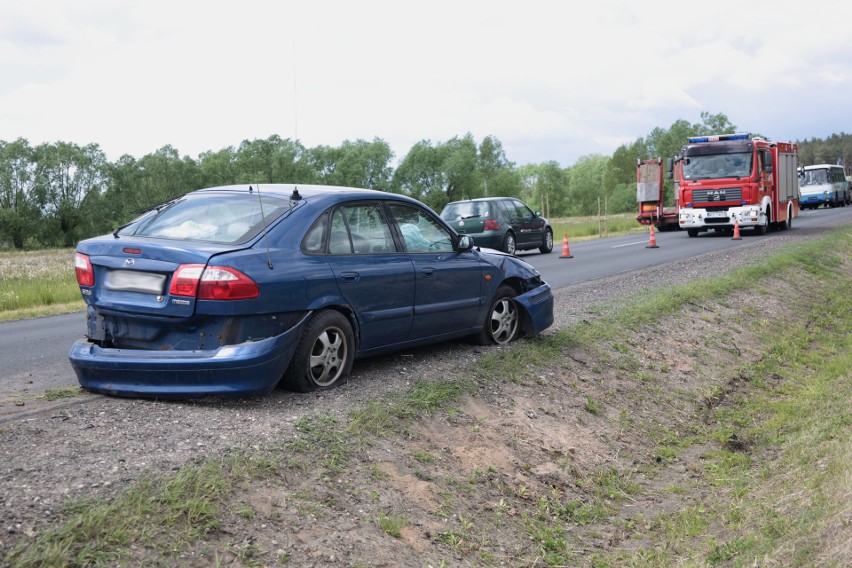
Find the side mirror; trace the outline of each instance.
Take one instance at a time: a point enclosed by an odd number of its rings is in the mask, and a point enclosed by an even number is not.
[[[665,175],[667,179],[672,179],[673,175],[673,166],[674,162],[672,158],[667,158],[665,165]]]
[[[458,240],[457,251],[462,252],[470,251],[474,245],[474,240],[472,236],[466,235],[460,235]]]
[[[764,171],[767,173],[772,173],[773,169],[772,156],[771,152],[766,151],[768,152],[764,152]]]

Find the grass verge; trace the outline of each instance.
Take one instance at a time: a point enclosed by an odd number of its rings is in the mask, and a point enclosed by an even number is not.
[[[240,532],[239,523],[280,523],[280,530],[298,530],[299,518],[334,528],[343,505],[365,512],[357,533],[381,545],[381,534],[404,545],[412,527],[432,526],[425,550],[442,565],[591,566],[845,566],[851,561],[852,432],[852,344],[852,233],[840,232],[824,240],[780,251],[763,262],[720,277],[633,298],[615,314],[544,337],[484,352],[475,366],[459,374],[473,378],[415,382],[411,389],[363,406],[340,418],[317,412],[298,419],[282,445],[190,464],[176,474],[137,483],[105,502],[69,503],[60,523],[21,543],[5,561],[14,566],[129,564],[168,565],[189,552],[212,562],[228,553],[244,565],[287,564],[292,553],[267,549],[254,542],[236,551],[226,535]],[[465,409],[468,398],[506,420],[510,416],[486,401],[495,390],[529,394],[536,404],[516,412],[576,436],[600,430],[617,433],[600,441],[609,458],[596,462],[577,460],[571,448],[527,440],[533,431],[488,432],[492,424]],[[279,510],[265,515],[245,506],[235,507],[258,481],[297,504],[299,517],[282,521]],[[449,432],[464,432],[469,448],[498,446],[513,458],[491,464],[447,459]],[[693,341],[677,346],[678,361],[661,363],[648,346],[684,338],[655,328],[691,329]],[[415,502],[399,503],[413,485],[440,499],[434,508],[417,509]],[[676,364],[699,385],[691,391],[673,379]],[[438,442],[428,444],[424,432],[438,430]],[[394,492],[400,468],[405,490]]]

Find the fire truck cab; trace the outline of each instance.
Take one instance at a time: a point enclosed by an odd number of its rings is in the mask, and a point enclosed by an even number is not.
[[[670,163],[667,168],[674,177],[678,195],[678,225],[692,237],[711,229],[731,232],[737,224],[739,228],[752,228],[756,234],[763,234],[771,228],[788,229],[799,211],[798,157],[796,144],[779,142],[774,143],[760,137],[752,137],[748,134],[728,134],[688,138],[688,143]]]

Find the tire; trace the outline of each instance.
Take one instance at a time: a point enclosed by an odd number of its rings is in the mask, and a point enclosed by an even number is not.
[[[687,229],[687,233],[689,237],[693,238],[698,236],[699,232],[699,230],[697,229]]]
[[[788,206],[788,213],[786,222],[784,223],[783,230],[792,229],[793,223],[793,210],[792,206]]]
[[[540,253],[547,254],[551,252],[553,248],[553,235],[552,230],[548,229],[545,232],[543,244],[539,249]]]
[[[517,337],[520,324],[520,311],[514,300],[516,293],[512,288],[506,285],[502,285],[498,288],[487,314],[481,331],[474,338],[474,342],[481,345],[506,345]]]
[[[763,224],[754,226],[754,234],[759,235],[763,235],[768,232],[769,224],[769,220],[771,211],[768,207],[765,214]]]
[[[516,242],[514,234],[508,231],[504,238],[502,249],[502,251],[506,253],[511,255],[515,255],[516,251]]]
[[[316,313],[306,326],[299,341],[291,362],[285,374],[285,383],[291,389],[298,392],[308,392],[333,388],[339,385],[350,374],[354,355],[354,336],[350,322],[343,314],[333,310],[327,310]]]

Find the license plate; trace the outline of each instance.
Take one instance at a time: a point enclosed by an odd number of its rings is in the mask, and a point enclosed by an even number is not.
[[[106,289],[118,291],[129,291],[154,294],[159,295],[163,293],[164,284],[166,279],[165,275],[153,273],[123,270],[112,270],[107,273],[104,285]]]
[[[709,211],[711,212],[707,212],[707,217],[715,217],[713,218],[720,217],[726,217],[728,216],[727,212],[721,211]]]

